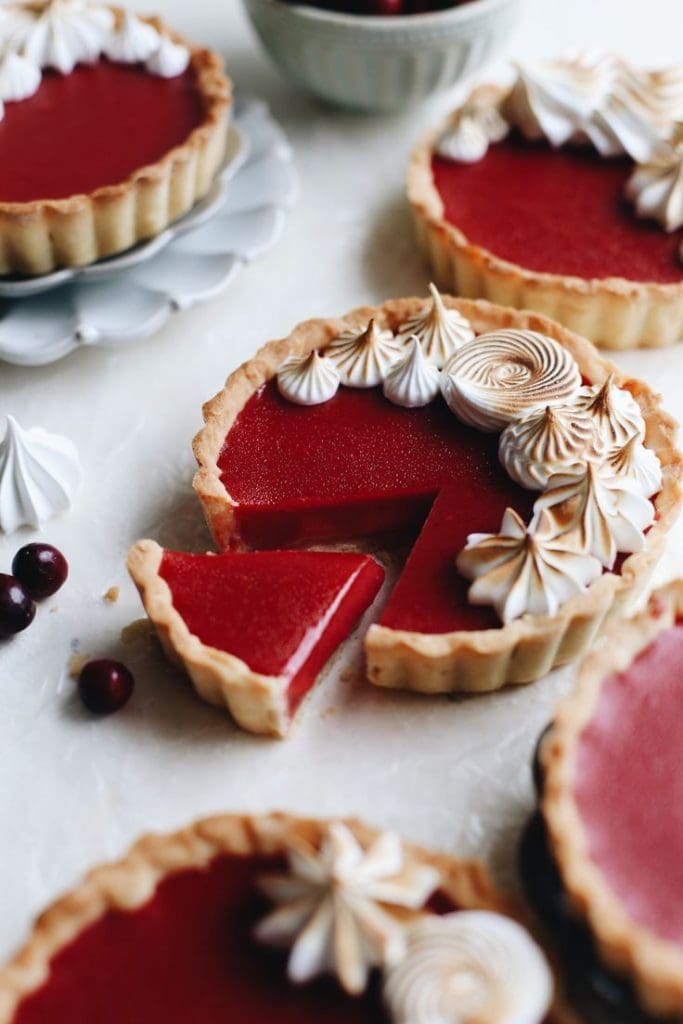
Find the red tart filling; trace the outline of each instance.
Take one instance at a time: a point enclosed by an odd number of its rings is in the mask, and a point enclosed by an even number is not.
[[[588,841],[591,859],[633,920],[663,938],[683,946],[683,779],[683,756],[679,723],[683,716],[683,623],[661,634],[626,670],[604,682],[592,719],[579,738],[574,793]]]
[[[623,187],[634,166],[627,158],[606,159],[589,147],[552,148],[546,143],[530,143],[513,134],[501,143],[491,146],[483,159],[473,163],[462,163],[435,157],[433,161],[434,182],[445,206],[445,218],[463,232],[467,239],[501,258],[530,270],[587,279],[615,277],[664,284],[681,282],[683,275],[678,255],[683,232],[666,233],[659,224],[639,219],[623,195]]]
[[[388,403],[380,389],[341,388],[330,402],[311,407],[297,406],[282,398],[272,381],[250,399],[228,434],[219,461],[223,485],[236,503],[234,541],[260,547],[326,540],[340,540],[398,530],[413,531],[420,526],[441,491],[381,621],[386,625],[429,633],[497,626],[493,610],[467,604],[467,581],[457,575],[454,560],[470,532],[496,532],[508,504],[525,516],[533,504],[534,494],[515,485],[498,463],[498,436],[481,433],[457,420],[441,398],[420,409],[405,409]]]
[[[373,601],[383,581],[384,572],[371,556],[361,554],[299,551],[271,551],[217,555],[196,555],[165,551],[158,572],[169,586],[174,607],[189,629],[205,645],[238,657],[257,673],[285,678],[288,682],[288,697],[292,713],[332,653],[347,637],[359,617]]]
[[[4,119],[0,122],[0,202],[25,202],[44,199],[61,199],[124,182],[135,170],[158,161],[173,148],[182,144],[205,117],[204,104],[192,64],[178,77],[166,78],[146,72],[144,66],[113,63],[104,58],[93,64],[79,65],[67,76],[45,69],[38,93],[24,100],[5,103]]]

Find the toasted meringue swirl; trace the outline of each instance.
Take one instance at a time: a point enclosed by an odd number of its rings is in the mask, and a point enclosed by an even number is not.
[[[533,490],[543,490],[551,476],[582,462],[594,452],[595,426],[589,413],[573,405],[550,405],[540,409],[532,409],[511,422],[502,433],[499,445],[499,458],[508,475],[523,487]]]
[[[439,368],[443,367],[450,357],[467,342],[474,338],[474,332],[468,320],[460,314],[458,310],[446,307],[436,286],[432,283],[429,288],[432,297],[420,311],[400,326],[397,335],[398,340],[404,342],[413,336],[417,336],[426,357]]]
[[[638,165],[626,184],[625,195],[634,202],[637,214],[642,218],[656,220],[669,232],[683,227],[683,124],[680,124],[671,140],[663,143],[655,152],[649,162]]]
[[[296,404],[310,406],[320,404],[329,400],[336,394],[341,380],[335,364],[314,350],[305,356],[292,356],[286,359],[280,367],[277,376],[278,389],[283,397]]]
[[[449,407],[462,421],[484,431],[496,432],[532,407],[566,402],[576,394],[580,386],[580,374],[576,363],[569,352],[551,338],[533,331],[508,329],[484,334],[463,346],[445,365],[442,377],[442,392]]]
[[[334,363],[338,370],[342,384],[347,386],[361,388],[372,388],[383,382],[390,367],[405,354],[405,346],[388,330],[380,329],[375,320],[371,319],[365,329],[345,331],[332,341],[325,351],[325,355]]]
[[[491,143],[501,141],[509,133],[509,125],[495,104],[465,104],[456,119],[446,130],[437,143],[437,153],[444,158],[458,162],[471,163],[476,162],[484,157]]]
[[[614,377],[611,373],[601,385],[581,387],[576,397],[576,405],[590,414],[595,423],[597,432],[596,441],[597,446],[606,452],[615,447],[620,447],[636,435],[641,441],[645,434],[645,422],[639,406],[629,391],[618,387],[614,381]]]
[[[436,366],[429,362],[424,353],[417,337],[413,336],[407,343],[405,357],[393,364],[386,375],[383,389],[385,397],[394,404],[408,408],[414,408],[426,405],[439,395],[440,388],[440,373]]]
[[[607,468],[616,476],[624,476],[632,480],[636,485],[639,491],[644,497],[649,498],[658,493],[662,485],[662,469],[660,461],[655,452],[643,445],[637,435],[620,448],[614,448],[605,459]]]
[[[432,915],[415,924],[409,931],[406,957],[386,975],[383,993],[393,1024],[471,1024],[476,1021],[504,1024],[539,1024],[545,1017],[552,999],[553,987],[552,974],[543,954],[526,930],[511,919],[489,911],[458,911],[444,916]]]

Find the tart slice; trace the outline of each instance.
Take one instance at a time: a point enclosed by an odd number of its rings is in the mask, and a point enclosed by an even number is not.
[[[519,67],[513,87],[482,86],[414,149],[406,183],[419,238],[439,284],[457,294],[540,311],[601,345],[614,349],[668,345],[683,338],[683,199],[678,185],[683,171],[683,139],[675,134],[675,123],[683,117],[683,85],[679,69],[649,73],[636,70],[618,58],[607,54]]]
[[[580,668],[577,690],[560,708],[539,749],[542,780],[541,810],[545,827],[545,873],[554,872],[557,895],[538,908],[543,916],[561,897],[573,916],[552,931],[565,939],[565,953],[570,960],[594,947],[602,967],[590,962],[587,971],[610,996],[612,1012],[621,1010],[614,1019],[643,1020],[663,1017],[679,1020],[683,1012],[683,829],[680,811],[683,799],[680,723],[683,707],[683,584],[679,581],[654,594],[645,613],[614,626]]]
[[[527,930],[516,905],[495,891],[478,864],[428,852],[355,822],[299,820],[284,815],[224,816],[202,820],[173,835],[144,837],[120,863],[94,869],[80,885],[41,915],[26,945],[0,975],[0,1023],[5,1024],[109,1024],[114,1022],[220,1024],[252,1024],[256,1021],[290,1024],[415,1024],[438,1019],[428,1009],[439,1010],[438,1020],[477,1020],[491,1024],[557,1024],[568,1020],[559,1004],[552,1008],[553,976],[544,955]]]
[[[128,555],[128,568],[166,651],[184,666],[200,696],[209,703],[227,708],[241,727],[256,732],[284,736],[300,703],[311,688],[320,670],[376,596],[385,573],[371,556],[346,552],[275,551],[213,555],[195,555],[164,550],[152,541],[139,541]]]
[[[207,193],[223,160],[232,90],[218,54],[192,46],[159,22],[89,0],[40,0],[36,2],[3,6],[0,34],[0,146],[3,156],[0,168],[0,273],[43,274],[56,268],[84,266],[158,235]]]

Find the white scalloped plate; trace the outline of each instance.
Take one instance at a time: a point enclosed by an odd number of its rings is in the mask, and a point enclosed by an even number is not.
[[[0,360],[26,366],[41,366],[63,358],[80,346],[116,346],[139,341],[158,331],[172,313],[213,297],[231,282],[244,264],[260,256],[278,240],[288,210],[296,198],[298,183],[286,137],[262,101],[240,97],[236,103],[229,159],[221,179],[209,197],[163,235],[119,257],[76,271],[61,271],[42,279],[0,282]],[[13,297],[2,298],[2,286],[15,289]]]

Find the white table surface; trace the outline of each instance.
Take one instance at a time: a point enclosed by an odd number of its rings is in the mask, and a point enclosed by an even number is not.
[[[180,673],[168,666],[150,637],[123,646],[120,630],[142,613],[123,566],[125,551],[136,538],[150,536],[169,546],[200,550],[210,544],[192,489],[191,438],[200,425],[200,405],[220,387],[225,375],[265,341],[281,335],[307,316],[338,314],[359,303],[426,291],[427,273],[414,247],[401,186],[409,147],[426,124],[447,106],[444,97],[405,119],[376,119],[331,111],[292,89],[271,67],[252,36],[238,0],[157,0],[154,8],[183,32],[221,48],[236,83],[268,100],[290,135],[302,181],[302,197],[276,250],[246,270],[219,300],[176,317],[155,339],[121,352],[84,351],[48,368],[29,370],[0,365],[0,414],[13,413],[24,426],[38,425],[70,435],[78,443],[85,466],[85,485],[72,512],[45,527],[41,535],[65,550],[72,572],[66,588],[42,608],[29,631],[0,647],[0,955],[7,955],[22,939],[35,913],[97,861],[117,856],[145,830],[174,828],[197,816],[223,810],[285,809],[314,814],[357,814],[439,848],[487,857],[504,878],[510,878],[516,835],[532,804],[528,762],[537,735],[572,678],[568,669],[530,687],[467,702],[384,695],[343,670],[359,664],[359,638],[346,647],[309,700],[290,739],[280,743],[237,732],[227,716],[198,702]],[[552,55],[565,46],[610,46],[650,64],[680,61],[683,24],[679,0],[528,0],[524,21],[509,45],[510,55]],[[124,658],[137,677],[135,697],[123,712],[103,720],[90,717],[78,703],[67,665],[72,652]],[[645,376],[679,417],[683,412],[683,347],[672,351],[629,354],[616,360],[629,373]],[[682,529],[673,534],[660,578],[683,571]],[[13,552],[37,535],[28,531],[0,539],[0,567],[8,571]],[[119,603],[108,605],[101,597],[111,585],[122,586]]]

